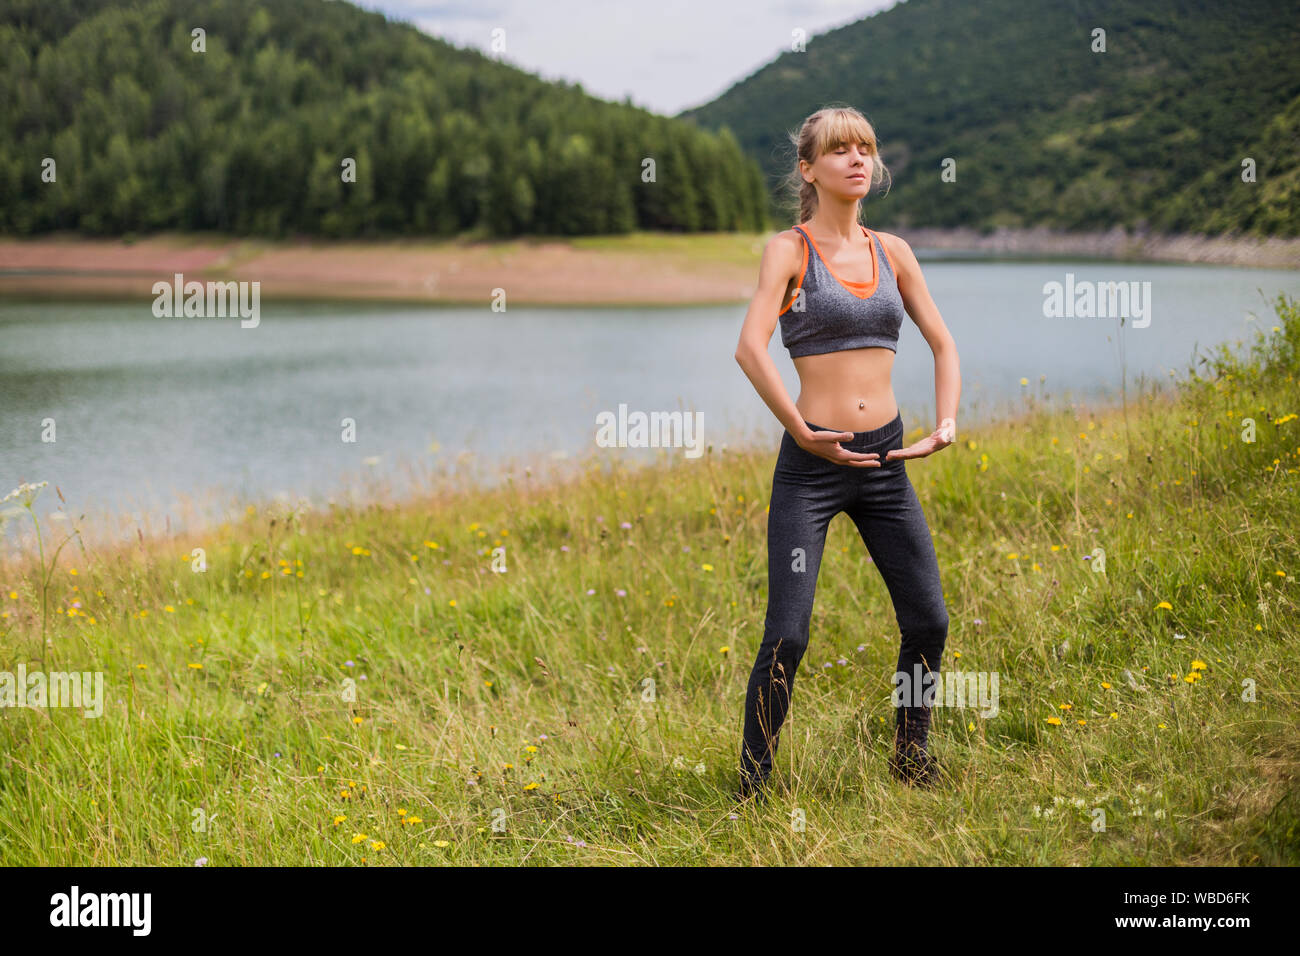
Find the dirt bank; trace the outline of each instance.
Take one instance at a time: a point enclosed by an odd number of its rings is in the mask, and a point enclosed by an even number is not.
[[[1107,233],[1065,233],[1040,228],[1028,230],[1001,230],[985,235],[970,229],[939,230],[925,229],[898,231],[915,248],[970,251],[1017,256],[1075,256],[1116,260],[1161,261],[1271,268],[1300,269],[1300,239],[1261,239],[1237,237],[1130,235],[1118,228]]]
[[[765,236],[740,234],[676,235],[641,233],[630,236],[497,241],[270,241],[167,235],[134,241],[64,237],[0,241],[0,295],[115,297],[152,299],[152,285],[181,273],[186,279],[258,281],[264,299],[366,299],[414,302],[485,303],[503,292],[508,304],[659,305],[743,302],[752,295]],[[1300,239],[1259,240],[1223,237],[1139,237],[1122,232],[1071,234],[1040,230],[1002,230],[984,236],[973,230],[899,230],[914,248],[1022,256],[1056,256],[1300,268]]]

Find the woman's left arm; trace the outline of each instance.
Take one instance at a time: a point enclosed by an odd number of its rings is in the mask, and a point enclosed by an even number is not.
[[[956,418],[961,387],[959,360],[956,344],[928,290],[918,262],[908,243],[899,237],[885,233],[879,233],[892,261],[904,306],[931,348],[935,363],[936,413],[938,430],[942,431],[945,444],[956,441]]]

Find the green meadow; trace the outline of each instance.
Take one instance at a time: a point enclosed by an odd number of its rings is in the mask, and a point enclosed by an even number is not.
[[[733,804],[743,700],[767,605],[766,507],[776,448],[711,446],[698,460],[670,454],[643,468],[597,453],[572,475],[546,483],[514,476],[497,488],[435,488],[418,500],[309,512],[250,505],[241,521],[101,552],[83,545],[72,522],[32,524],[57,503],[53,487],[22,489],[0,507],[41,542],[0,568],[0,718],[0,865],[403,865],[476,864],[1293,865],[1300,862],[1300,670],[1295,666],[1300,572],[1300,306],[1283,296],[1255,342],[1205,355],[1180,378],[1130,391],[1120,407],[1051,406],[1026,383],[1023,415],[962,433],[957,444],[907,465],[933,531],[951,620],[943,670],[997,674],[998,711],[937,707],[930,743],[945,776],[936,790],[909,789],[888,777],[897,628],[886,588],[846,515],[831,524],[811,628],[767,803]],[[15,677],[25,674],[102,673],[102,714],[38,704]]]

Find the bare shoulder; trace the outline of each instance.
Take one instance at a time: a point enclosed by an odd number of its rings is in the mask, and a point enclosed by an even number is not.
[[[902,238],[894,234],[881,231],[876,231],[887,251],[894,257],[914,258],[909,244]]]
[[[802,261],[804,250],[803,239],[799,233],[793,228],[777,232],[768,239],[764,247],[763,261],[777,266],[784,272],[792,273],[797,271]]]
[[[883,247],[901,276],[908,277],[920,274],[920,267],[910,246],[906,241],[897,235],[885,232],[877,232]]]
[[[800,233],[793,228],[778,231],[769,238],[766,248],[787,249],[802,254],[803,244],[803,239]]]

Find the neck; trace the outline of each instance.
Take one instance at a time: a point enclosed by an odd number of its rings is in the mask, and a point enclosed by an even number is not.
[[[828,200],[819,198],[818,207],[809,224],[818,231],[838,236],[846,241],[854,241],[863,234],[856,215],[858,205],[856,201],[845,201],[832,198]]]

